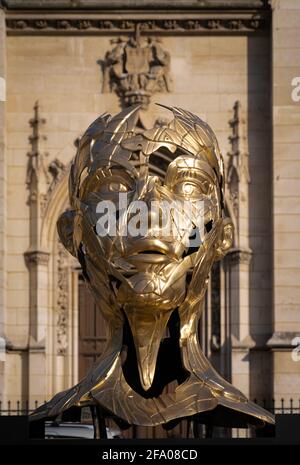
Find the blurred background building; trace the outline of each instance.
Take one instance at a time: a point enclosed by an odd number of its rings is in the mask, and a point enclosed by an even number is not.
[[[253,400],[299,403],[300,391],[300,279],[300,90],[300,2],[296,0],[173,0],[109,0],[3,0],[0,12],[0,73],[3,97],[0,108],[0,401],[34,405],[77,382],[101,353],[105,342],[105,325],[83,282],[78,263],[67,254],[57,239],[56,222],[59,215],[68,205],[68,167],[75,154],[78,139],[90,123],[103,112],[117,113],[121,107],[137,101],[143,104],[139,125],[148,128],[171,116],[154,102],[182,107],[205,119],[215,131],[226,163],[226,210],[233,220],[236,230],[234,247],[223,262],[216,265],[210,278],[205,312],[200,330],[200,339],[206,354],[221,373]]]

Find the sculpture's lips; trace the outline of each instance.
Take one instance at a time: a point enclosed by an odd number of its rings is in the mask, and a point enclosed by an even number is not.
[[[146,253],[138,253],[138,254],[126,257],[126,260],[131,263],[139,263],[139,262],[155,264],[163,263],[167,263],[175,260],[166,255],[153,252],[149,253],[149,252]]]
[[[179,257],[175,253],[173,243],[165,242],[155,238],[151,239],[147,238],[143,238],[132,242],[125,247],[125,253],[123,257],[127,260],[136,262],[143,261],[149,263],[163,263],[175,260],[179,260]]]

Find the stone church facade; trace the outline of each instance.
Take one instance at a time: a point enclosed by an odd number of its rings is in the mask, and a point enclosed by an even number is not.
[[[300,81],[300,4],[297,0],[193,1],[134,1],[60,0],[38,1],[5,0],[0,11],[0,74],[2,87],[0,111],[0,401],[30,403],[30,408],[77,382],[101,352],[105,343],[105,324],[85,288],[78,263],[66,253],[58,240],[55,221],[68,205],[68,167],[75,154],[78,139],[89,124],[105,111],[115,115],[122,106],[137,102],[144,104],[139,124],[149,128],[169,115],[154,102],[182,107],[197,114],[208,122],[216,132],[226,165],[226,209],[235,224],[234,246],[224,262],[216,266],[210,278],[205,313],[199,330],[201,342],[207,355],[223,375],[252,399],[300,402],[300,362],[297,348],[300,344],[300,237],[300,106],[296,86]]]

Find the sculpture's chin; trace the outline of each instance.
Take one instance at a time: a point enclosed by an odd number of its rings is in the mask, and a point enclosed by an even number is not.
[[[119,289],[117,296],[118,301],[122,306],[136,308],[142,308],[146,310],[153,310],[157,309],[162,310],[169,310],[177,308],[183,301],[186,293],[185,278],[181,279],[174,286],[170,285],[166,285],[166,283],[159,275],[146,272],[138,272],[126,280],[128,281],[122,284]]]

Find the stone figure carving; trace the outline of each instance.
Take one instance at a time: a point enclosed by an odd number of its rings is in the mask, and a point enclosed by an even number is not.
[[[121,38],[114,40],[115,46],[111,51],[107,52],[104,63],[103,82],[103,92],[108,92],[114,90],[120,98],[124,106],[135,104],[141,104],[145,109],[150,101],[150,96],[156,92],[167,92],[171,91],[170,63],[170,54],[164,50],[159,40],[150,38],[141,37],[140,33],[139,24],[136,27],[135,35],[125,40]]]
[[[213,415],[217,424],[232,424],[232,417],[240,424],[253,424],[274,423],[274,418],[270,413],[247,399],[245,395],[220,376],[203,353],[198,340],[198,325],[203,307],[209,272],[214,262],[223,258],[232,245],[233,228],[230,219],[224,217],[224,173],[223,162],[216,137],[211,128],[197,116],[180,108],[169,108],[173,114],[171,122],[149,130],[134,132],[140,106],[132,106],[112,118],[108,113],[100,116],[87,130],[80,141],[77,153],[70,172],[69,189],[71,209],[62,214],[58,221],[58,230],[61,241],[70,253],[78,258],[86,281],[107,323],[109,336],[106,349],[91,371],[74,387],[58,394],[54,398],[34,412],[32,419],[54,417],[73,406],[96,405],[130,424],[152,426],[203,413]],[[135,201],[148,205],[155,200],[159,208],[155,213],[151,210],[149,223],[143,235],[123,234],[124,228],[132,216],[131,204]],[[97,206],[106,200],[116,207],[116,232],[99,235]],[[165,202],[175,202],[179,200],[192,204],[192,209],[173,213],[168,219],[172,226],[168,235],[163,234],[164,227],[159,218]],[[199,246],[190,246],[190,238],[197,233],[198,219],[194,204],[202,201],[204,225]],[[166,163],[157,176],[151,160],[160,152]],[[127,195],[128,203],[121,210],[119,203],[120,192]],[[178,385],[167,393],[165,387],[175,380]],[[159,217],[153,228],[152,217],[156,213]],[[187,218],[186,222],[177,222],[180,215]]]
[[[57,348],[57,353],[60,355],[65,355],[67,351],[68,343],[68,323],[69,293],[68,266],[66,254],[68,255],[66,251],[61,242],[58,242],[57,265],[57,319],[56,326],[57,336],[56,340]]]

